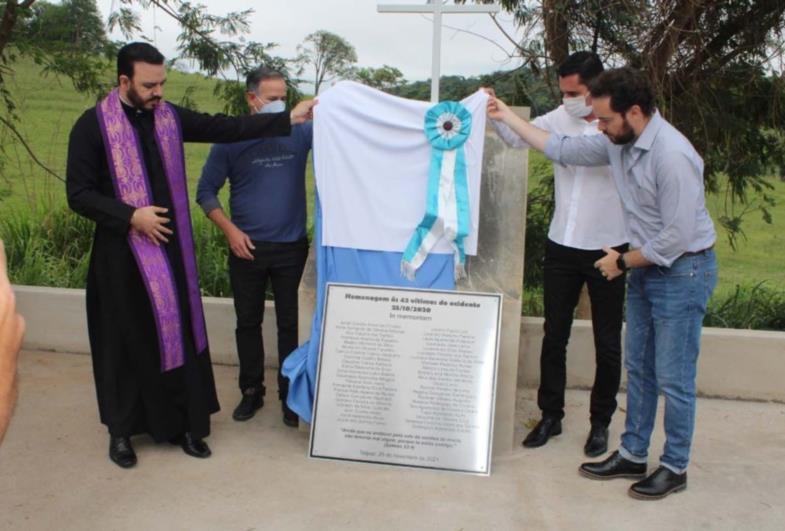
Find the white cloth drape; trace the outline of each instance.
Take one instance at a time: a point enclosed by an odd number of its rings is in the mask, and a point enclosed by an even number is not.
[[[428,175],[432,148],[423,131],[425,113],[433,104],[396,97],[354,82],[340,82],[319,96],[319,103],[315,108],[314,131],[314,158],[315,176],[323,213],[322,228],[323,245],[359,249],[403,252],[415,228],[422,219],[425,211]],[[472,115],[472,132],[464,146],[467,164],[467,174],[471,211],[471,230],[465,242],[466,255],[476,255],[482,159],[486,121],[487,94],[479,91],[461,102]],[[453,253],[448,241],[441,239],[432,251],[438,253]]]

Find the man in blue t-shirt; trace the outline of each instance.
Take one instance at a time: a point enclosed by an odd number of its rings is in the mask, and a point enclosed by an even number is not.
[[[298,416],[286,406],[288,380],[281,375],[280,366],[287,355],[297,347],[298,289],[307,255],[305,174],[308,156],[312,146],[312,123],[292,127],[291,136],[214,145],[204,166],[197,190],[197,201],[209,218],[224,232],[230,248],[229,271],[237,320],[236,339],[240,367],[239,384],[243,398],[233,413],[233,418],[238,421],[249,420],[263,404],[264,352],[261,329],[268,279],[272,286],[277,320],[279,365],[278,386],[285,425],[298,426]],[[260,66],[246,76],[247,102],[251,113],[281,112],[285,110],[287,87],[283,74]],[[231,219],[226,215],[217,196],[228,177],[230,185],[229,200]]]

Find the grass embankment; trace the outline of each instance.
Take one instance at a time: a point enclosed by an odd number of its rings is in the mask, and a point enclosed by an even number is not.
[[[16,246],[10,245],[10,271],[14,282],[75,287],[83,285],[86,258],[83,251],[91,233],[90,225],[66,211],[64,184],[31,162],[20,142],[7,134],[1,137],[4,164],[0,169],[0,238],[18,241]],[[772,212],[774,223],[766,224],[755,214],[747,215],[744,224],[745,237],[740,239],[734,252],[721,228],[716,248],[720,264],[720,277],[714,305],[717,309],[730,300],[738,323],[760,320],[759,316],[785,307],[785,244],[785,182],[771,178],[774,189],[771,194],[778,202]],[[71,127],[82,112],[96,102],[88,95],[77,93],[67,80],[41,76],[40,69],[31,63],[19,63],[14,66],[15,75],[6,77],[22,118],[19,128],[29,145],[45,165],[64,178],[68,138]],[[226,252],[222,237],[197,209],[193,211],[203,289],[207,294],[224,295],[229,294],[225,268]],[[169,71],[166,89],[167,100],[177,103],[192,86],[190,96],[203,112],[219,112],[224,105],[212,95],[213,82],[199,75]],[[210,145],[186,144],[186,161],[192,207],[198,209],[194,201],[196,184]],[[706,201],[715,221],[724,211],[724,197],[710,196]],[[309,165],[307,184],[309,192],[309,226],[312,222],[313,183],[312,171]],[[538,293],[528,293],[525,307],[537,310],[541,305]],[[531,164],[541,163],[541,154],[531,153]],[[529,189],[537,185],[537,177],[533,174]],[[224,189],[221,196],[224,202],[228,191]],[[714,321],[721,325],[724,318]]]
[[[77,237],[67,248],[58,247],[62,234],[84,233],[89,237],[92,232],[90,224],[67,211],[64,183],[34,163],[21,143],[9,133],[1,137],[4,164],[0,168],[0,207],[3,213],[0,222],[0,237],[17,243],[9,246],[9,269],[14,283],[71,287],[81,287],[84,283],[87,258],[82,250],[89,247]],[[18,106],[17,113],[22,119],[17,125],[26,142],[41,162],[64,179],[69,135],[72,125],[85,110],[96,103],[93,97],[75,91],[68,80],[41,76],[39,68],[28,61],[14,65],[15,75],[7,77],[8,86]],[[224,296],[230,293],[226,269],[226,251],[222,235],[202,214],[195,202],[196,185],[211,145],[190,143],[186,147],[186,165],[203,289],[209,295]],[[176,104],[187,94],[196,102],[199,111],[212,113],[222,111],[223,103],[213,96],[213,81],[200,75],[169,71],[165,91],[168,100]],[[312,223],[313,181],[310,165],[308,169],[309,227]],[[222,202],[227,203],[228,184],[221,193]],[[113,75],[108,70],[107,80]]]
[[[785,182],[772,176],[769,180],[774,189],[768,193],[776,200],[776,205],[771,211],[773,220],[771,224],[766,223],[758,213],[753,212],[746,215],[742,225],[744,234],[737,239],[736,250],[731,247],[727,234],[717,221],[725,211],[725,195],[707,195],[706,202],[718,232],[718,238],[715,246],[720,270],[718,287],[714,297],[725,297],[735,292],[737,285],[749,286],[763,282],[765,286],[777,289],[785,289]],[[542,163],[543,155],[536,152],[530,152],[530,167],[538,161]],[[530,190],[539,183],[535,173],[529,184]]]

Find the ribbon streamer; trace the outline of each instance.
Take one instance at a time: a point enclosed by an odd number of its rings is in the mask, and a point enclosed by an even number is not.
[[[464,247],[464,239],[469,235],[470,215],[466,160],[463,146],[471,131],[471,113],[458,102],[446,101],[431,107],[425,115],[424,132],[432,147],[432,153],[428,180],[425,216],[416,228],[404,252],[401,264],[401,274],[410,280],[414,280],[416,272],[425,260],[430,251],[440,238],[445,237],[449,240],[454,252],[455,279],[464,278],[466,257]]]

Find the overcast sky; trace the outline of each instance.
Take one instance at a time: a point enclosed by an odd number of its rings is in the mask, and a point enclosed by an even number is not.
[[[377,13],[377,4],[425,4],[424,0],[201,0],[211,13],[220,14],[252,8],[250,40],[279,43],[273,54],[286,58],[295,57],[297,47],[309,33],[319,30],[327,30],[342,36],[356,48],[359,66],[378,67],[387,64],[398,68],[409,81],[429,79],[431,72],[431,44],[433,23],[431,17],[419,14]],[[483,38],[444,27],[443,32],[442,75],[459,75],[470,76],[518,66],[518,61],[510,61],[500,48]],[[168,58],[176,55],[177,25],[165,13],[150,10],[142,17],[145,32]],[[456,14],[443,16],[443,24],[480,34],[510,49],[504,37],[487,14]],[[515,33],[511,15],[503,12],[496,17],[509,32]],[[97,0],[98,6],[106,20],[114,0]],[[120,40],[122,35],[113,33],[112,38]],[[303,77],[310,78],[311,74],[306,72]]]

